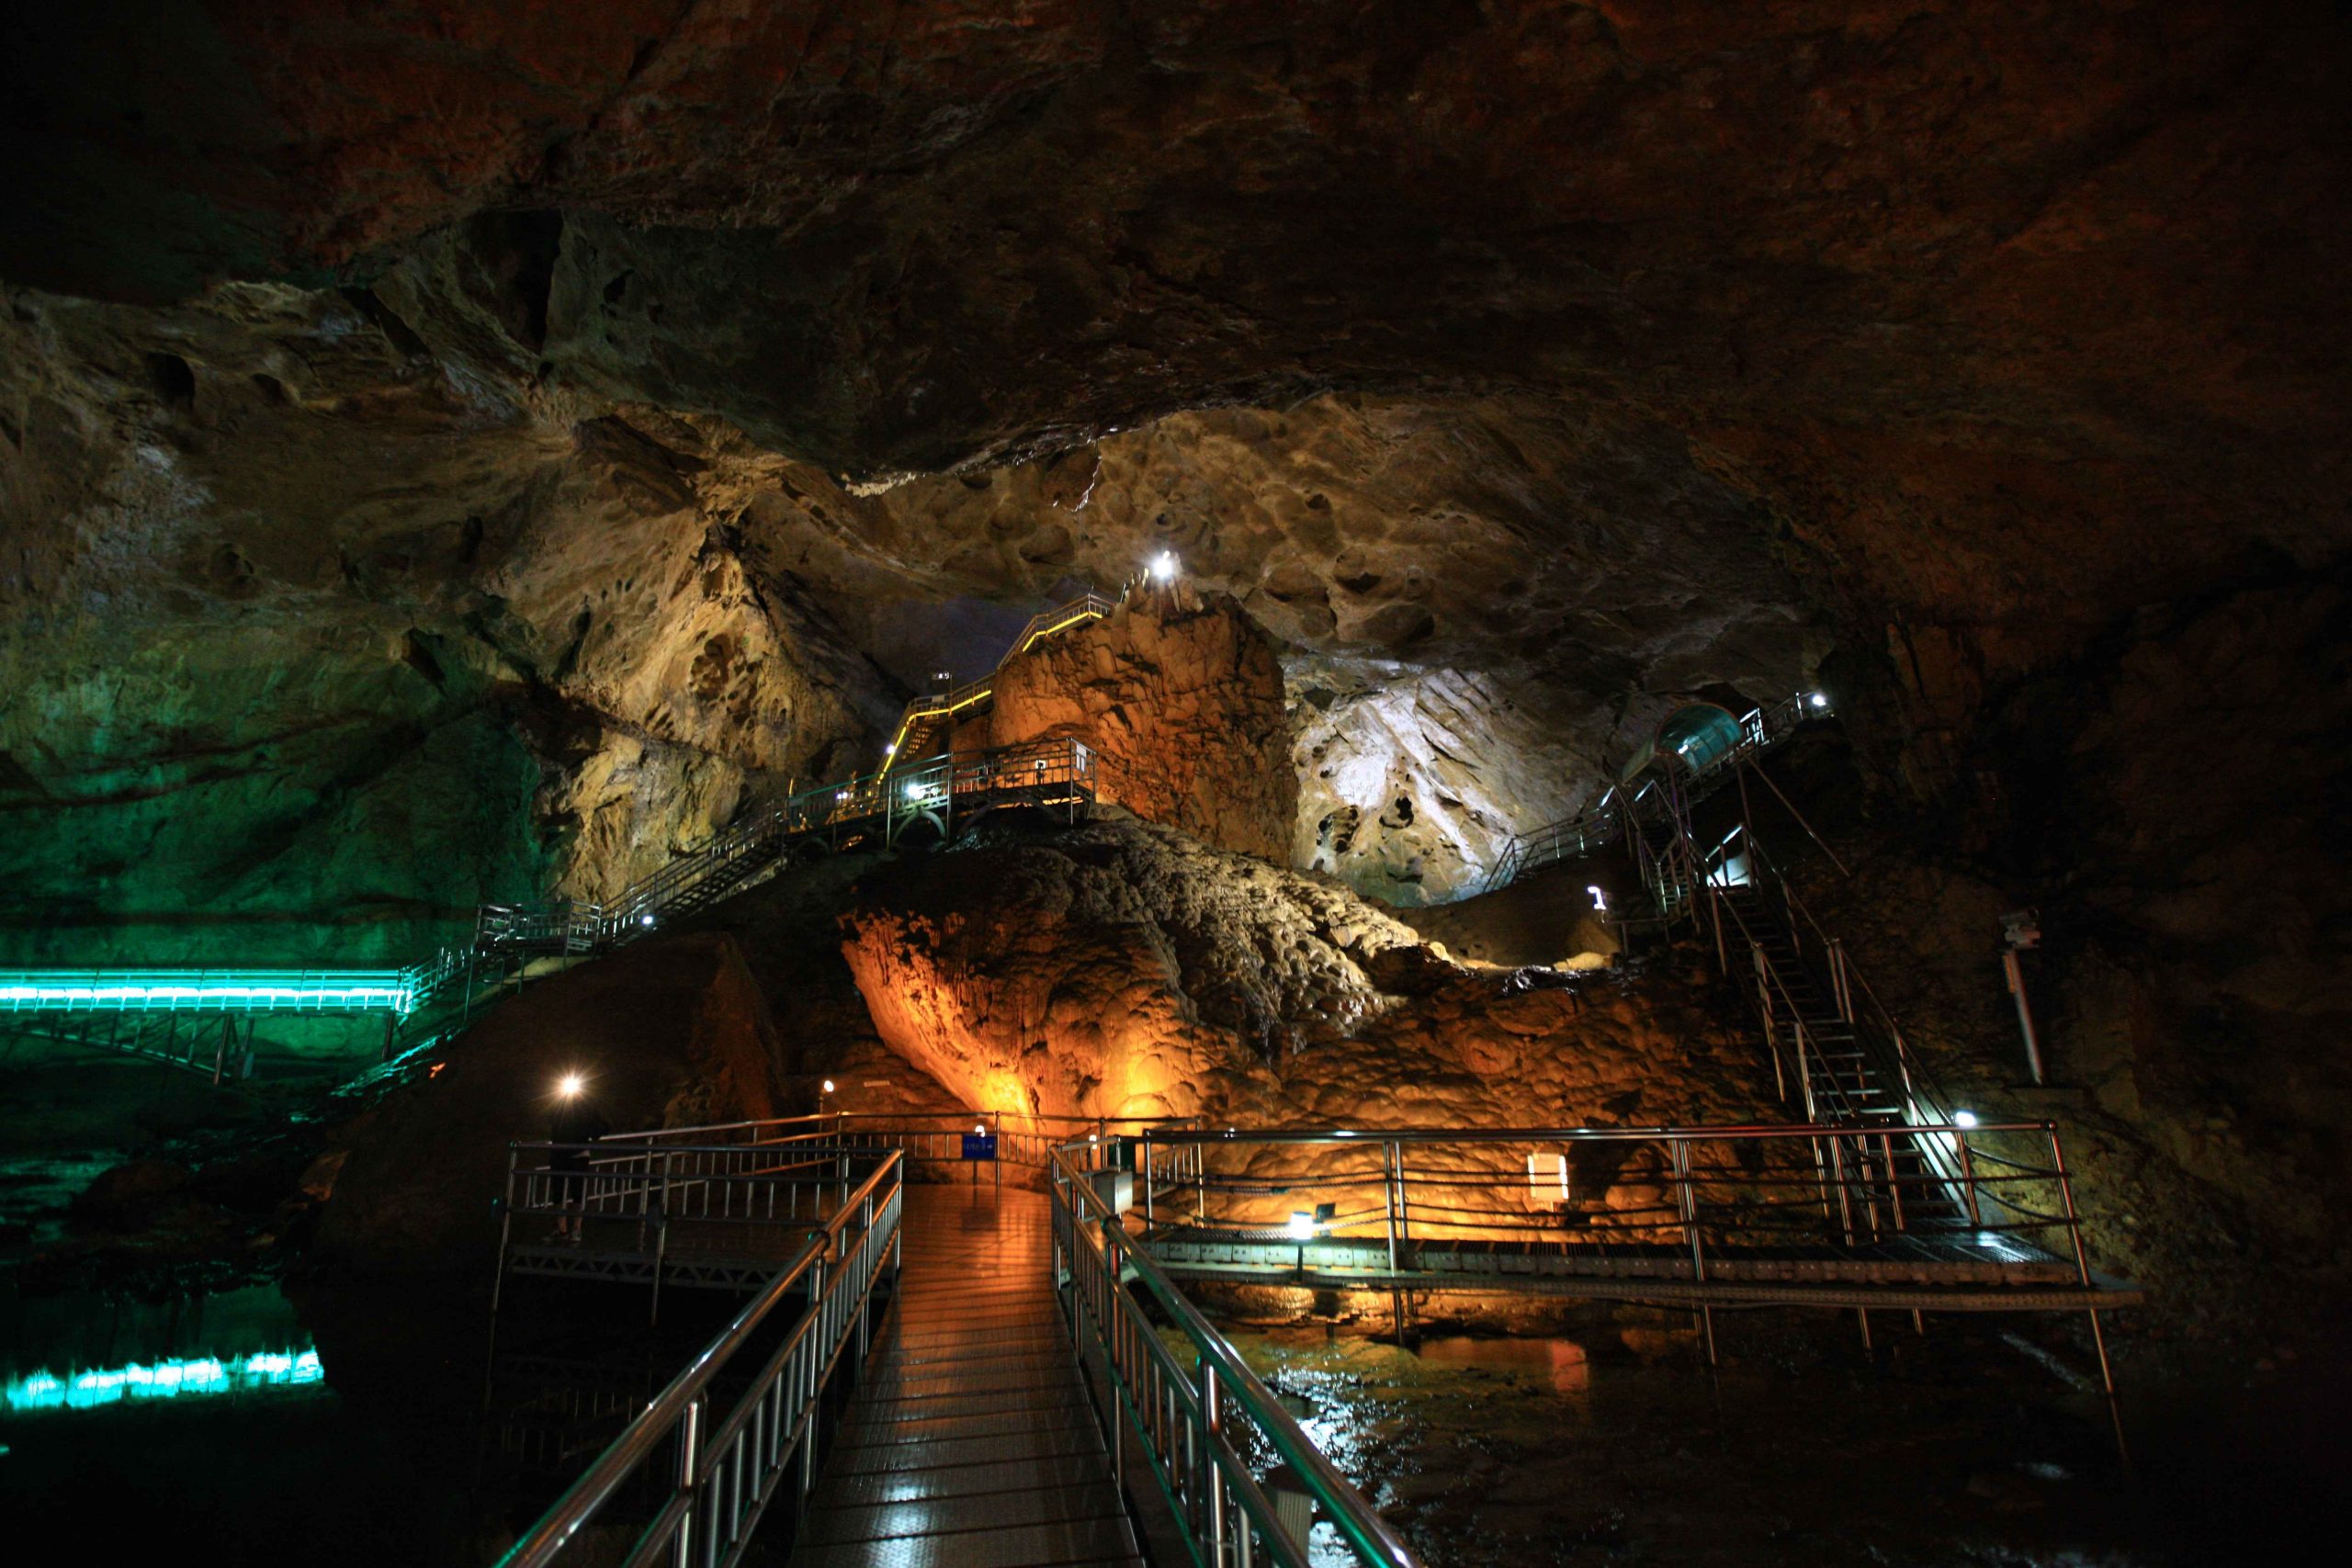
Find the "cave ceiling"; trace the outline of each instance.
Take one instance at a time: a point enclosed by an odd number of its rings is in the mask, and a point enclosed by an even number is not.
[[[1082,582],[1113,583],[1159,547],[1237,597],[1287,647],[1306,754],[1367,694],[1409,688],[1416,711],[1542,758],[1497,794],[1540,816],[1669,693],[1724,681],[1758,694],[1811,678],[1833,646],[1862,658],[1908,644],[1918,701],[2060,656],[2119,615],[2270,556],[2313,564],[2343,549],[2346,371],[2345,24],[2324,6],[1301,4],[771,6],[239,3],[45,7],[6,52],[1,488],[12,547],[0,577],[12,665],[37,686],[93,652],[165,663],[156,691],[193,690],[207,638],[355,662],[425,732],[462,687],[531,693],[537,748],[582,758],[665,747],[792,778],[838,772],[928,669],[967,673],[1008,616]],[[88,694],[13,715],[0,741],[39,786],[124,765],[41,736]],[[741,779],[710,773],[685,788],[701,818],[731,810]],[[331,719],[324,690],[280,715],[288,731]],[[1922,641],[1972,669],[1963,680],[1922,666]]]

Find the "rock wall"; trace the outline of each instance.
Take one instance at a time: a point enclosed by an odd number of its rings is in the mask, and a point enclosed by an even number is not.
[[[1159,825],[1119,822],[1074,829],[1046,840],[977,850],[878,874],[862,886],[842,919],[844,955],[883,1040],[978,1109],[1069,1115],[1208,1114],[1277,1125],[1340,1121],[1366,1125],[1745,1120],[1769,1114],[1771,1071],[1758,1053],[1714,1035],[1701,994],[1670,978],[1631,988],[1616,978],[1458,965],[1344,886],[1216,851]]]
[[[830,765],[887,705],[878,677],[707,507],[688,433],[669,447],[607,414],[551,421],[490,383],[457,378],[418,350],[401,324],[332,293],[249,286],[161,313],[8,295],[0,329],[0,522],[11,542],[0,576],[0,957],[10,963],[405,963],[469,928],[476,902],[607,893],[723,823],[749,792]]]
[[[391,1092],[338,1136],[345,1154],[318,1234],[322,1254],[347,1267],[370,1271],[456,1271],[486,1269],[496,1242],[509,1142],[548,1137],[555,1107],[551,1088],[563,1074],[579,1072],[614,1131],[779,1115],[786,1101],[775,1025],[735,942],[721,933],[658,937],[564,975],[536,981],[487,1014],[435,1067]]]
[[[1293,864],[1338,875],[1360,891],[1403,908],[1441,904],[1476,893],[1502,857],[1514,833],[1565,817],[1581,804],[1600,774],[1598,751],[1590,747],[1590,714],[1567,701],[1525,706],[1497,679],[1449,669],[1421,671],[1393,664],[1368,671],[1317,660],[1296,679],[1293,765],[1302,784],[1292,852]]]
[[[1088,745],[1104,768],[1103,794],[1148,819],[1182,828],[1215,846],[1280,861],[1288,857],[1298,793],[1290,750],[1281,662],[1272,640],[1228,595],[1205,593],[1181,582],[1136,589],[1109,618],[1041,642],[1000,668],[984,742],[998,747],[1046,739],[1075,738]]]

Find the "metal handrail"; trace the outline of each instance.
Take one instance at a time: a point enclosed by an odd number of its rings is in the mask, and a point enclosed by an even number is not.
[[[1115,611],[1134,584],[1132,579],[1116,601],[1091,591],[1079,598],[1033,616],[989,674],[943,692],[919,695],[909,701],[885,750],[885,759],[876,777],[886,776],[903,758],[908,738],[919,723],[949,716],[991,696],[994,679],[1007,662],[1029,650],[1038,640],[1082,623],[1105,618]]]
[[[1564,818],[1514,835],[1479,890],[1492,893],[1532,870],[1602,848],[1623,834],[1628,820],[1657,822],[1665,818],[1665,802],[1645,788],[1623,798],[1624,782],[1612,783],[1597,802]],[[1736,766],[1783,740],[1809,718],[1826,714],[1826,707],[1812,701],[1817,694],[1801,692],[1749,712],[1740,722],[1740,739],[1697,768],[1671,757],[1659,760],[1668,770],[1679,773],[1688,790],[1725,777]]]
[[[1261,1552],[1283,1568],[1308,1568],[1306,1543],[1291,1538],[1260,1480],[1228,1436],[1227,1415],[1240,1416],[1248,1431],[1285,1463],[1336,1529],[1357,1562],[1376,1568],[1413,1568],[1420,1561],[1393,1528],[1317,1447],[1229,1344],[1165,1274],[1096,1190],[1079,1156],[1101,1145],[1072,1145],[1053,1151],[1051,1168],[1057,1277],[1074,1342],[1091,1351],[1108,1380],[1115,1409],[1095,1412],[1115,1453],[1123,1451],[1129,1432],[1136,1436],[1196,1562],[1248,1564]],[[1193,1349],[1194,1368],[1182,1368],[1124,1283],[1130,1272]]]
[[[787,1462],[796,1464],[802,1498],[813,1484],[819,1400],[853,1334],[862,1356],[868,1327],[867,1303],[885,1267],[894,1266],[902,1184],[900,1157],[891,1152],[804,1247],[667,1386],[500,1561],[500,1568],[536,1568],[557,1562],[583,1529],[674,1432],[679,1436],[678,1474],[671,1500],[641,1532],[623,1561],[630,1568],[665,1558],[678,1563],[730,1564],[739,1560]],[[802,1280],[810,1280],[808,1310],[727,1417],[706,1434],[709,1385]],[[854,1217],[860,1223],[854,1242],[843,1247]]]
[[[554,946],[568,953],[594,953],[642,937],[657,928],[663,915],[689,895],[715,883],[723,891],[741,879],[746,862],[763,864],[792,840],[820,834],[854,839],[877,833],[888,842],[919,818],[951,817],[957,808],[1021,802],[1056,806],[1091,803],[1098,795],[1102,761],[1083,741],[1064,737],[971,752],[947,753],[891,778],[884,772],[806,790],[722,830],[700,849],[674,858],[602,904],[560,902],[540,906],[484,906],[479,920],[474,955]]]
[[[267,1012],[388,1012],[404,1016],[418,1005],[420,987],[434,967],[431,964],[398,969],[90,968],[0,970],[0,1012],[130,1011]]]

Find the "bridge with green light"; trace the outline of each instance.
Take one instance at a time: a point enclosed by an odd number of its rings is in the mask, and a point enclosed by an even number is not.
[[[253,1075],[254,1019],[280,1015],[381,1019],[388,1058],[401,1023],[466,969],[463,957],[446,953],[427,964],[397,969],[112,968],[0,970],[0,1030],[149,1060],[208,1075],[215,1084]]]

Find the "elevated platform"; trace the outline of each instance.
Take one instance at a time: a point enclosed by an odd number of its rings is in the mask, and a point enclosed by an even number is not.
[[[1679,1306],[1795,1305],[1989,1311],[2107,1309],[2143,1304],[2146,1296],[2138,1287],[2095,1275],[2086,1287],[2073,1263],[2044,1257],[2017,1258],[2007,1246],[1917,1243],[1862,1257],[1833,1249],[1773,1247],[1710,1252],[1701,1267],[1685,1246],[1613,1244],[1603,1249],[1510,1242],[1418,1243],[1400,1250],[1395,1268],[1384,1242],[1336,1239],[1294,1242],[1187,1229],[1149,1233],[1142,1240],[1167,1273],[1180,1280],[1335,1290],[1487,1292],[1645,1302]]]

